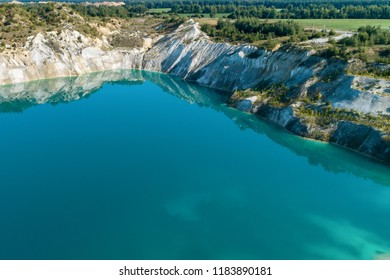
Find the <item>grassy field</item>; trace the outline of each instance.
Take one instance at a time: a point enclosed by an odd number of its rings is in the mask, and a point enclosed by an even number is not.
[[[170,12],[171,10],[171,8],[158,8],[154,9],[150,9],[149,8],[148,13],[163,13]]]
[[[347,30],[356,31],[359,27],[368,25],[375,26],[381,26],[382,28],[389,29],[390,25],[390,19],[295,19],[294,21],[301,23],[305,27],[322,28],[325,26],[326,29]]]

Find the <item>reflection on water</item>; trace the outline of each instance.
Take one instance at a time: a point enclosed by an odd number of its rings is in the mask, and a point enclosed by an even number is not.
[[[242,129],[252,129],[258,133],[265,134],[275,142],[289,149],[298,155],[306,157],[311,165],[320,165],[327,171],[336,173],[343,172],[350,173],[357,176],[369,179],[386,186],[390,186],[389,167],[367,157],[334,145],[330,149],[328,144],[301,138],[291,134],[278,127],[260,119],[256,116],[241,112],[227,106],[226,104],[229,94],[225,92],[213,90],[180,80],[172,76],[154,72],[121,70],[119,71],[112,71],[98,72],[76,77],[49,79],[4,86],[0,87],[0,112],[22,112],[29,107],[46,103],[53,104],[64,103],[88,97],[97,91],[106,83],[120,85],[130,85],[142,84],[145,80],[149,80],[161,87],[165,91],[189,103],[212,108],[225,114]]]

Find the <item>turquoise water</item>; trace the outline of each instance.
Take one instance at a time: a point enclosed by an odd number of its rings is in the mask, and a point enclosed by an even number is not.
[[[95,74],[81,78],[57,79],[0,88],[0,194],[0,259],[371,259],[390,252],[390,168],[356,154],[331,145],[302,139],[287,133],[253,116],[232,109],[224,105],[228,94],[185,83],[165,75],[141,72]],[[111,76],[121,81],[105,83]],[[19,99],[12,99],[16,91]]]

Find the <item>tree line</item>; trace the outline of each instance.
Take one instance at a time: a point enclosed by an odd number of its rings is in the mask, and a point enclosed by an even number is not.
[[[349,19],[347,18],[356,19],[362,18],[371,19],[390,19],[390,5],[342,5],[338,7],[332,4],[322,4],[294,5],[290,4],[280,10],[276,6],[258,5],[247,6],[243,5],[236,5],[232,3],[224,5],[211,5],[207,3],[183,3],[181,4],[173,4],[171,7],[171,12],[176,13],[206,14],[229,13],[229,18],[235,19],[249,17],[254,17],[266,19]]]
[[[129,4],[121,6],[107,6],[101,5],[99,6],[89,5],[71,4],[71,8],[76,12],[84,16],[99,17],[116,17],[123,18],[132,17],[140,15],[144,15],[148,9],[144,4],[139,4],[131,5]]]
[[[214,17],[217,13],[222,13],[229,14],[228,17],[234,19],[247,18],[252,17],[264,19],[364,19],[390,19],[390,8],[389,1],[371,1],[359,2],[354,0],[334,2],[331,0],[327,3],[309,1],[296,0],[286,1],[279,0],[259,1],[219,1],[215,0],[205,1],[182,2],[178,1],[169,1],[165,0],[160,2],[151,0],[142,2],[129,2],[122,6],[100,6],[77,4],[71,4],[72,9],[80,14],[95,17],[118,17],[123,18],[147,14],[148,9],[157,8],[171,8],[170,13],[203,14],[209,14]],[[29,6],[43,6],[41,5],[26,5]]]
[[[358,4],[362,5],[385,4],[389,4],[389,0],[363,0],[365,1],[357,0],[194,0],[150,0],[110,0],[110,2],[124,2],[127,4],[145,4],[149,9],[151,5],[154,8],[162,8],[162,6],[168,7],[170,8],[173,4],[182,3],[203,3],[215,5],[225,4],[243,5],[247,6],[254,5],[259,5],[274,6],[278,8],[284,8],[290,4],[299,5],[322,4],[328,4],[330,3],[336,5],[353,5]],[[57,0],[54,2],[75,3],[81,3],[90,2],[94,3],[108,1],[106,0]],[[18,2],[23,2],[27,3],[36,2],[42,2],[42,0],[18,0]],[[7,0],[10,2],[12,0]]]

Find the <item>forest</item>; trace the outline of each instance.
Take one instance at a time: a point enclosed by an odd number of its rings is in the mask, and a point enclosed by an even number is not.
[[[390,19],[390,6],[386,4],[380,5],[349,5],[317,4],[313,3],[308,5],[301,4],[297,5],[290,4],[281,8],[277,8],[277,6],[260,4],[256,5],[226,4],[213,5],[208,2],[203,3],[193,3],[173,4],[171,8],[171,12],[176,13],[184,13],[203,14],[207,13],[211,14],[222,13],[229,13],[228,17],[233,19],[249,17],[254,17],[266,19],[323,19],[342,19],[351,18],[355,19],[359,18],[382,19]]]

